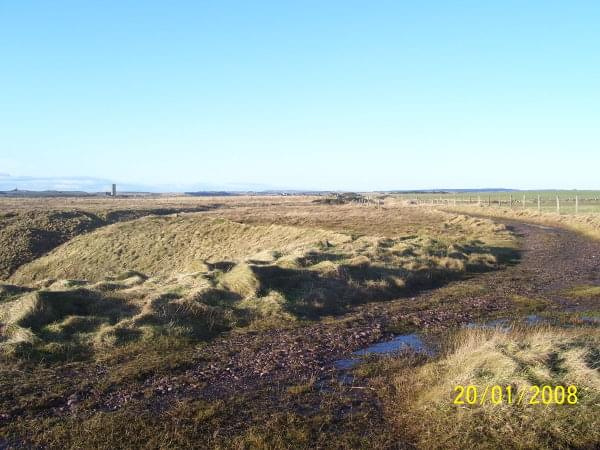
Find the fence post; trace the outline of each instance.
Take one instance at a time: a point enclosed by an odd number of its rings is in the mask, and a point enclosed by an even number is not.
[[[556,204],[557,208],[557,212],[560,216],[560,203],[559,196],[556,196]]]
[[[537,197],[538,213],[541,213],[541,199],[539,194]]]
[[[524,193],[523,198],[522,206],[524,210],[525,209],[526,197]]]
[[[578,196],[575,196],[575,214],[578,214],[579,209],[579,205]]]
[[[512,194],[510,194],[509,199],[509,206],[512,210],[513,205],[513,201]]]

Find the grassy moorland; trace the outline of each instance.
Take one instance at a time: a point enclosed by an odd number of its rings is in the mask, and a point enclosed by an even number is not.
[[[362,223],[353,230],[333,231],[329,207],[313,207],[311,226],[279,225],[264,212],[253,215],[253,225],[219,217],[235,215],[231,211],[216,214],[192,213],[145,217],[102,227],[96,231],[80,234],[47,254],[21,266],[8,278],[0,313],[4,326],[2,347],[5,352],[51,359],[72,359],[104,346],[117,345],[131,340],[151,342],[158,336],[205,339],[225,330],[268,322],[283,323],[340,314],[352,306],[374,300],[385,300],[403,295],[407,290],[431,286],[469,271],[487,270],[496,267],[500,245],[510,245],[510,238],[504,228],[487,221],[439,213],[411,211],[399,216],[418,215],[397,235],[365,235],[359,231],[381,231],[366,225],[365,213],[349,207],[344,226],[351,228],[361,217]],[[420,217],[424,227],[419,235],[410,228]],[[299,211],[291,207],[286,213],[293,216]],[[328,226],[329,230],[315,227]]]
[[[597,249],[593,243],[570,234],[556,235],[530,227],[513,230],[489,220],[425,208],[406,207],[390,199],[378,207],[323,203],[313,198],[154,199],[159,203],[126,199],[73,200],[70,209],[51,199],[46,206],[2,204],[2,212],[11,227],[39,228],[30,216],[52,214],[63,241],[14,262],[0,284],[0,447],[100,448],[167,447],[261,448],[532,447],[586,447],[598,442],[599,342],[596,323],[598,288],[577,270],[557,282],[555,274],[569,261],[561,246],[569,247],[583,269]],[[540,384],[577,384],[582,396],[577,406],[452,405],[454,384],[529,386]],[[335,362],[377,342],[415,332],[432,350],[424,353],[404,348],[400,353],[368,356],[349,369],[340,369]],[[536,325],[494,329],[475,325],[496,319],[518,323],[534,314]],[[93,226],[71,226],[74,212],[104,220]],[[32,233],[22,239],[36,249]],[[104,219],[117,211],[122,220]],[[527,250],[519,263],[517,249]]]

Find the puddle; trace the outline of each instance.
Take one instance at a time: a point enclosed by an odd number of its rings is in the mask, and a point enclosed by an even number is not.
[[[526,323],[529,325],[534,325],[542,323],[547,321],[547,320],[537,315],[533,314],[532,315],[528,315],[526,318]]]
[[[420,337],[416,333],[412,334],[396,336],[393,340],[377,343],[363,349],[353,352],[353,355],[360,356],[365,356],[375,354],[389,354],[405,349],[410,349],[418,353],[423,353],[432,354],[431,350],[427,348]]]
[[[465,325],[466,328],[497,328],[501,330],[509,330],[511,327],[509,319],[501,318],[503,319],[496,319],[491,321],[478,323],[479,322],[470,322]]]
[[[356,351],[352,353],[352,358],[338,360],[334,362],[334,366],[337,370],[346,371],[355,367],[363,361],[361,357],[372,355],[382,355],[391,354],[405,349],[409,349],[418,353],[423,353],[431,356],[435,353],[428,347],[427,347],[419,335],[415,333],[406,335],[399,335],[390,340],[373,344],[365,348]],[[347,376],[345,374],[341,376]]]

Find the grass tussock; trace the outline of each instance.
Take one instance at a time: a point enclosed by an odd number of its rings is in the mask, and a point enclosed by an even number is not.
[[[389,422],[398,430],[409,435],[418,448],[592,448],[600,439],[600,411],[597,407],[600,397],[600,331],[596,329],[574,329],[530,328],[508,332],[491,329],[474,329],[462,330],[449,339],[443,356],[418,368],[402,369],[390,372],[382,396]],[[524,389],[527,394],[523,404],[491,404],[453,405],[457,385],[477,385],[480,398],[486,386],[511,386],[515,394]],[[530,388],[534,385],[566,386],[575,385],[578,389],[578,401],[576,405],[558,405],[528,404]]]

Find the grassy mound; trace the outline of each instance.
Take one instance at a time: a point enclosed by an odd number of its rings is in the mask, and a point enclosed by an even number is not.
[[[127,206],[116,209],[87,210],[90,205],[86,205],[86,210],[75,209],[61,209],[49,210],[51,201],[46,201],[41,205],[31,206],[31,210],[25,205],[21,206],[26,210],[14,210],[0,213],[0,279],[6,279],[19,267],[41,256],[74,237],[113,223],[127,221],[150,215],[164,215],[182,212],[204,211],[210,208],[206,206],[187,207],[183,206],[159,207],[150,208]]]
[[[77,237],[45,256],[20,268],[10,279],[17,284],[26,284],[46,278],[100,280],[107,276],[114,276],[127,270],[135,270],[148,275],[164,275],[178,273],[193,273],[205,270],[205,262],[214,263],[243,259],[266,249],[287,249],[301,247],[323,240],[337,243],[350,238],[341,234],[317,230],[278,226],[249,226],[222,219],[213,219],[194,214],[162,217],[154,216],[108,226],[91,233]]]
[[[5,214],[0,216],[0,279],[7,278],[17,267],[38,257],[66,241],[74,236],[96,228],[102,224],[102,220],[92,214],[76,211],[53,211],[49,212],[31,211],[30,212]]]
[[[600,411],[597,406],[600,399],[600,330],[592,328],[582,329],[537,328],[511,331],[473,329],[460,331],[450,342],[445,355],[439,360],[417,368],[402,369],[392,377],[391,388],[394,393],[385,397],[390,422],[412,436],[420,448],[480,448],[483,442],[486,448],[592,448],[600,439]],[[577,385],[577,404],[543,404],[538,395],[539,404],[529,404],[535,390],[530,390],[533,385],[566,386]],[[486,386],[512,386],[514,394],[513,404],[508,404],[505,390],[503,403],[490,404],[490,393],[482,406],[480,401]],[[458,385],[466,386],[473,385],[478,387],[478,401],[472,404],[457,405],[453,403]],[[520,391],[525,391],[522,403],[517,403]]]

